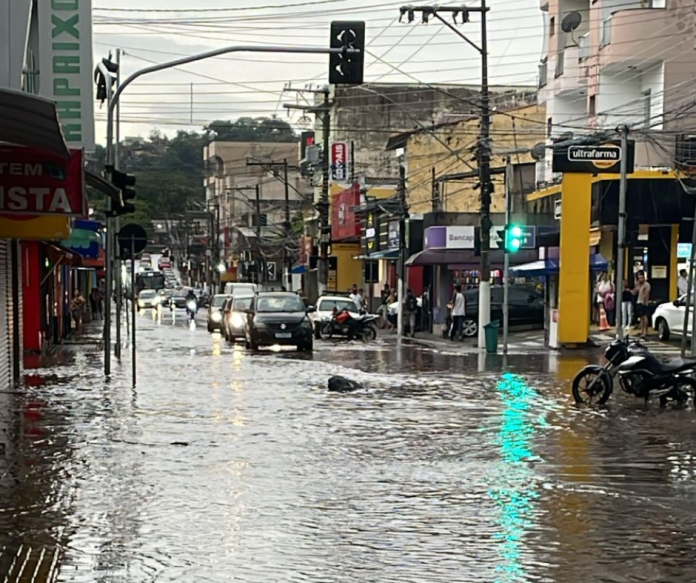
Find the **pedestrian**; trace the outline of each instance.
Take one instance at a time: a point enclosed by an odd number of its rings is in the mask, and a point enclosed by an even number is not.
[[[71,314],[74,321],[77,334],[83,334],[83,322],[84,310],[86,305],[86,301],[79,290],[75,290],[70,304]]]
[[[647,280],[644,271],[641,270],[636,273],[636,285],[633,290],[633,295],[636,296],[636,315],[639,321],[640,327],[640,336],[645,337],[648,332],[648,326],[650,311],[649,305],[651,286]]]
[[[679,298],[687,294],[688,290],[688,286],[687,269],[680,269],[679,276],[677,281],[678,293],[678,298]]]
[[[391,325],[388,320],[389,311],[389,307],[393,301],[393,296],[388,284],[386,284],[381,292],[381,303],[377,311],[381,328],[391,328]]]
[[[418,306],[416,297],[410,287],[407,292],[403,307],[404,307],[404,316],[408,318],[408,327],[411,337],[415,337],[416,321],[417,310]]]
[[[615,308],[615,289],[613,283],[609,280],[607,272],[601,273],[596,286],[596,297],[599,310],[604,309],[609,324],[612,325]]]
[[[103,319],[102,306],[102,300],[103,300],[101,292],[99,288],[95,287],[91,289],[89,299],[92,316],[93,319]]]
[[[359,290],[358,289],[357,284],[353,284],[353,285],[349,294],[349,298],[356,306],[360,311],[361,307],[361,302],[362,298],[359,294]]]
[[[622,323],[627,331],[631,328],[633,321],[633,304],[634,298],[631,290],[629,286],[628,280],[624,280],[623,286],[621,306],[622,314]]]
[[[466,313],[465,310],[465,299],[461,289],[461,285],[457,284],[455,287],[454,295],[450,304],[451,308],[452,321],[449,335],[451,340],[454,341],[456,337],[461,340],[463,335],[463,325]]]
[[[363,311],[366,310],[367,306],[367,301],[365,297],[364,291],[361,287],[358,291],[359,301],[359,311]]]
[[[391,294],[391,292],[390,287],[388,283],[385,283],[383,288],[380,294],[381,301],[381,305],[384,305]]]

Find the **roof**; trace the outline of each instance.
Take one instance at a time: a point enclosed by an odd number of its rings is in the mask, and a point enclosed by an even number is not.
[[[32,147],[52,153],[62,158],[69,159],[70,153],[62,133],[58,119],[55,103],[50,100],[27,93],[8,89],[0,88],[0,141],[21,146]]]

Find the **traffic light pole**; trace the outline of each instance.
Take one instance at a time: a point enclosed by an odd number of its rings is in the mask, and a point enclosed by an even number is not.
[[[121,358],[121,329],[122,287],[122,275],[120,267],[120,262],[116,261],[113,265],[114,271],[114,277],[116,292],[115,300],[116,304],[116,339],[114,348],[115,356],[119,361]],[[116,126],[115,130],[116,136],[116,141],[114,151],[115,169],[120,169],[120,103],[116,108]],[[118,67],[116,74],[116,87],[118,87],[120,80],[120,60],[121,50],[119,47],[116,51],[116,64]],[[118,233],[120,226],[120,220],[116,216],[113,222],[113,230]],[[115,241],[114,237],[111,241]]]
[[[504,281],[503,298],[503,354],[508,354],[509,317],[509,277],[510,255],[507,249],[505,249],[504,256],[503,283]],[[512,175],[512,166],[509,156],[506,163],[505,184],[505,218],[506,232],[510,222],[512,207],[511,193]]]

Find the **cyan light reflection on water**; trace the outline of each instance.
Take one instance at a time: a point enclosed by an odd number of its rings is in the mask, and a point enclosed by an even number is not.
[[[498,385],[498,393],[504,404],[501,425],[496,439],[501,455],[499,469],[494,479],[494,487],[488,492],[499,510],[495,518],[499,530],[494,536],[500,543],[501,564],[497,568],[498,574],[495,583],[507,583],[527,580],[522,561],[522,555],[525,533],[531,528],[535,500],[538,496],[535,490],[532,473],[527,464],[533,456],[531,448],[533,436],[536,430],[533,420],[535,413],[534,401],[538,398],[538,394],[530,388],[522,377],[511,373],[504,373]]]

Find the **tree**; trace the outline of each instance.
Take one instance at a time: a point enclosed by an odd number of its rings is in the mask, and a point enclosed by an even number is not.
[[[297,142],[298,138],[291,126],[286,122],[274,116],[270,118],[264,117],[253,118],[249,117],[243,117],[233,121],[216,120],[207,127],[212,134],[210,140],[227,141],[260,142]]]

